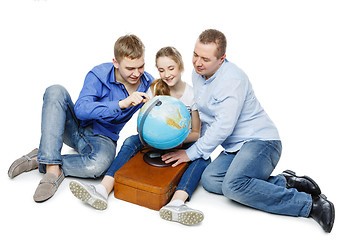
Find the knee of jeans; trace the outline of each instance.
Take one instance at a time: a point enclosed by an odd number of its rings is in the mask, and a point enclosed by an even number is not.
[[[204,189],[209,192],[214,192],[213,187],[216,181],[214,175],[207,169],[206,168],[202,174],[201,179],[201,183]]]
[[[88,157],[90,157],[90,163],[86,166],[87,172],[89,176],[93,176],[95,178],[101,177],[107,170],[110,166],[114,158],[114,156],[110,154],[109,155],[101,154],[96,154]]]
[[[223,195],[231,199],[232,199],[235,194],[236,196],[236,197],[238,200],[242,198],[240,197],[246,197],[245,195],[246,191],[245,191],[248,184],[250,183],[251,179],[252,178],[248,177],[244,176],[245,177],[233,178],[225,177],[224,180],[222,187]]]
[[[55,99],[54,100],[60,99],[64,99],[66,97],[67,91],[63,86],[59,85],[51,85],[53,86],[49,86],[45,91],[44,96],[43,98],[49,100]]]
[[[129,148],[134,148],[138,147],[139,143],[140,145],[140,141],[141,140],[137,141],[138,140],[138,136],[136,135],[132,135],[134,136],[131,136],[127,138],[124,140],[123,144],[124,148],[125,146]]]
[[[106,162],[102,161],[94,161],[93,164],[90,164],[86,166],[87,170],[87,174],[92,177],[95,178],[101,177],[107,170],[109,168],[110,164]]]

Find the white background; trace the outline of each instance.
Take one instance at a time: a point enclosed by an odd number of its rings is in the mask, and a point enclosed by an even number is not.
[[[18,239],[39,236],[50,239],[78,238],[103,239],[139,239],[143,238],[178,239],[206,237],[212,239],[343,239],[347,236],[358,237],[359,194],[357,181],[359,123],[360,37],[359,33],[360,9],[357,1],[276,0],[226,1],[145,1],[107,1],[29,0],[25,1],[5,0],[0,2],[0,16],[1,36],[0,40],[1,112],[1,157],[0,166],[2,225],[0,235]],[[331,234],[324,233],[320,226],[312,219],[274,215],[252,209],[233,202],[221,196],[208,193],[199,185],[188,206],[204,211],[205,218],[202,224],[192,227],[162,220],[155,211],[119,200],[110,195],[108,210],[97,211],[73,197],[68,187],[71,178],[66,178],[53,198],[40,204],[34,202],[32,196],[42,176],[38,171],[23,174],[14,179],[8,179],[7,169],[14,160],[38,146],[40,137],[40,128],[42,96],[46,87],[53,84],[66,86],[75,102],[81,89],[85,75],[95,65],[113,60],[113,43],[119,36],[129,33],[137,34],[146,46],[146,71],[158,78],[154,60],[156,50],[168,45],[174,46],[182,53],[185,64],[184,80],[191,83],[191,60],[193,48],[198,35],[206,28],[215,28],[224,32],[228,40],[227,58],[247,72],[259,100],[278,128],[283,142],[283,154],[274,174],[290,169],[310,176],[317,181],[325,195],[335,204],[336,212],[335,224]],[[136,126],[132,120],[121,133],[118,148],[127,136],[136,132]],[[96,184],[100,180],[85,180]]]

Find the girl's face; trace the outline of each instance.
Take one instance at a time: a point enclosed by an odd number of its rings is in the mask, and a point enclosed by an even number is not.
[[[156,65],[159,72],[160,78],[167,83],[168,86],[171,87],[177,84],[181,78],[181,72],[178,65],[175,61],[168,57],[159,57],[156,61]]]

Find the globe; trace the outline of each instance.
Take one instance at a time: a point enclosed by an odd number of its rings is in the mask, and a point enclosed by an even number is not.
[[[169,96],[156,96],[144,104],[140,110],[137,120],[137,126],[140,137],[147,144],[154,148],[164,150],[173,148],[181,144],[185,140],[189,133],[191,128],[191,116],[185,105],[179,99]]]

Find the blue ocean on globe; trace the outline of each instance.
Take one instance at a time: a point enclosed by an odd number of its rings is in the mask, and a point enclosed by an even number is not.
[[[179,99],[169,96],[156,96],[144,104],[139,113],[137,121],[137,126],[139,134],[140,134],[145,142],[152,147],[158,149],[171,149],[181,144],[187,137],[191,129],[191,117],[189,112],[185,105]]]

